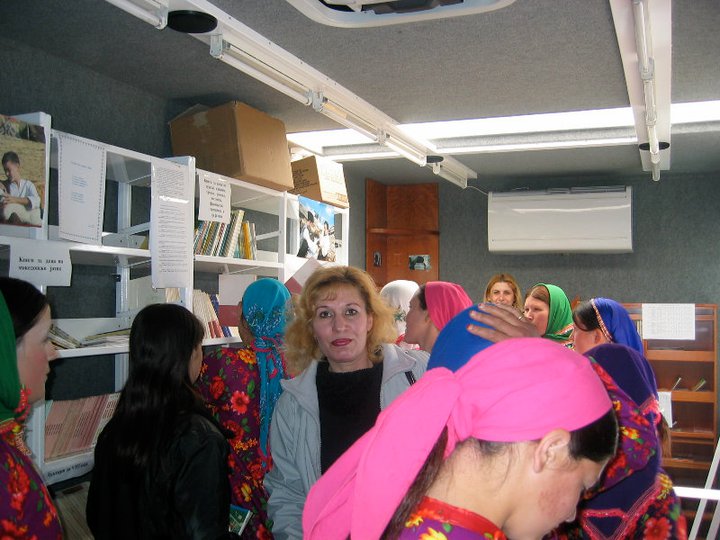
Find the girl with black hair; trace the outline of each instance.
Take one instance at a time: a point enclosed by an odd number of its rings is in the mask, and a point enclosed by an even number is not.
[[[203,327],[196,317],[185,308],[174,304],[149,305],[138,313],[131,328],[129,350],[130,372],[113,417],[100,435],[95,451],[95,466],[88,495],[87,523],[96,539],[204,538],[234,538],[228,531],[230,500],[227,463],[229,447],[225,436],[204,406],[193,385],[199,374],[202,358]]]

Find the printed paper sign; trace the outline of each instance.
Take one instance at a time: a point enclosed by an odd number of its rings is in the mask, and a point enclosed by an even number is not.
[[[661,304],[642,304],[642,338],[646,340],[653,339],[695,340],[695,304]]]
[[[199,179],[199,200],[198,219],[202,221],[214,221],[226,224],[230,222],[230,200],[231,190],[228,181],[216,175],[202,174]]]
[[[9,276],[27,281],[37,286],[70,286],[72,271],[72,267],[68,245],[60,242],[36,241],[30,243],[24,243],[12,246],[10,260]]]

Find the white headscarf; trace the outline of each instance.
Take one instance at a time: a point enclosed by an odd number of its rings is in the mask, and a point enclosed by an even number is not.
[[[399,336],[403,336],[406,331],[406,317],[409,310],[409,304],[411,299],[418,290],[419,286],[416,282],[407,280],[395,280],[386,284],[380,291],[380,296],[385,299],[386,303],[392,307],[395,311],[395,323]]]

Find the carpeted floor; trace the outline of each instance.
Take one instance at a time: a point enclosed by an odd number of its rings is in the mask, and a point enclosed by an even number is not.
[[[56,493],[54,499],[60,518],[62,522],[66,540],[92,540],[93,537],[87,526],[85,516],[85,509],[89,483],[85,482]]]

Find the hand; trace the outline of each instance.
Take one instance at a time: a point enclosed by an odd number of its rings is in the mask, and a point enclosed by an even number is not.
[[[541,337],[541,335],[533,324],[525,319],[516,309],[510,306],[496,304],[482,303],[477,306],[477,310],[470,310],[469,314],[472,319],[486,325],[491,328],[474,325],[468,325],[468,331],[473,334],[495,343],[514,337]]]

